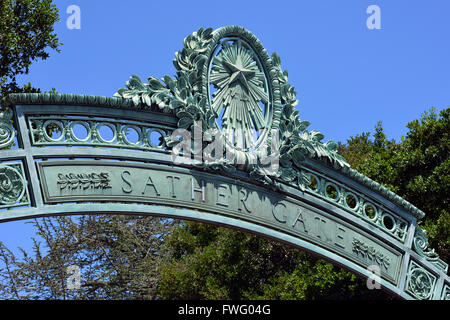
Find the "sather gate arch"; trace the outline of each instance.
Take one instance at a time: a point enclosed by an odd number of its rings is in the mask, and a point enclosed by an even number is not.
[[[373,274],[367,267],[377,267],[381,274],[381,285],[393,294],[405,299],[450,299],[450,280],[447,274],[448,265],[428,246],[427,234],[417,225],[424,213],[374,181],[353,170],[337,152],[335,142],[322,143],[323,135],[315,130],[307,131],[309,123],[300,119],[294,107],[296,103],[295,91],[287,82],[287,73],[281,69],[279,57],[275,54],[270,56],[253,34],[239,26],[227,26],[214,31],[203,28],[184,39],[184,49],[176,53],[174,62],[177,72],[175,77],[165,76],[161,81],[151,76],[145,84],[135,75],[112,97],[60,94],[11,94],[8,98],[8,106],[0,115],[0,222],[43,216],[90,213],[144,214],[190,219],[223,225],[256,233],[297,246],[367,278]]]

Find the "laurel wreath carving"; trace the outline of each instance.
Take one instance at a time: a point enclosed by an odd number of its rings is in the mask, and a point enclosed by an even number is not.
[[[107,173],[92,173],[88,174],[84,173],[78,174],[73,173],[65,174],[59,173],[57,183],[62,191],[65,187],[70,190],[94,188],[95,189],[106,189],[111,188],[109,174]]]
[[[352,248],[355,253],[360,254],[364,257],[366,257],[375,262],[379,265],[384,267],[387,270],[391,262],[389,258],[384,255],[373,247],[365,244],[362,240],[355,238],[353,238],[352,244]]]

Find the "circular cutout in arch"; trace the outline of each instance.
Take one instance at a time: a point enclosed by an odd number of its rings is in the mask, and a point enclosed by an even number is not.
[[[310,183],[307,186],[307,188],[314,192],[318,193],[320,190],[320,181],[316,175],[312,174],[308,173]]]
[[[111,143],[115,141],[117,137],[117,132],[116,128],[113,124],[105,122],[100,122],[102,123],[98,123],[96,127],[98,140],[103,143]]]
[[[375,221],[376,220],[378,216],[378,212],[376,208],[373,204],[369,203],[365,203],[363,207],[363,213],[366,218],[370,220]]]
[[[64,138],[63,132],[64,128],[63,124],[59,121],[55,120],[48,120],[44,122],[43,126],[43,130],[45,138],[50,141],[54,142],[58,142],[63,140]]]
[[[384,213],[382,216],[382,223],[383,227],[392,232],[393,231],[395,230],[396,226],[396,222],[394,218],[390,214]]]
[[[89,125],[85,122],[81,121],[75,121],[71,123],[70,127],[70,131],[72,139],[77,142],[85,142],[89,141],[91,137],[91,133]]]
[[[356,211],[357,210],[359,206],[359,202],[357,197],[354,193],[350,192],[346,192],[344,196],[344,200],[346,207],[354,211]]]
[[[148,136],[148,140],[149,144],[151,147],[160,149],[164,148],[165,144],[164,138],[166,135],[164,131],[160,129],[153,128],[149,130],[147,134]]]
[[[326,197],[334,201],[338,201],[339,200],[341,195],[339,189],[335,184],[331,182],[327,182],[325,185],[325,193]]]
[[[122,129],[123,136],[126,143],[132,145],[140,145],[142,142],[142,133],[140,128],[136,126],[132,125],[125,125]]]

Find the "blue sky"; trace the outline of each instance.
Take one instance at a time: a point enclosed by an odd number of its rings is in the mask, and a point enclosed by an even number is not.
[[[29,74],[18,78],[23,83],[29,82],[45,91],[54,87],[58,92],[112,96],[116,90],[124,86],[130,75],[137,74],[145,81],[150,75],[160,78],[167,74],[173,76],[175,72],[172,62],[175,52],[182,48],[184,37],[203,26],[215,29],[227,25],[240,25],[255,33],[270,54],[275,51],[280,55],[283,68],[288,70],[291,83],[298,93],[300,117],[311,122],[310,129],[316,129],[325,134],[325,140],[345,141],[349,137],[363,132],[372,131],[377,121],[381,120],[388,138],[398,139],[407,133],[406,124],[432,107],[440,110],[450,106],[450,0],[404,0],[386,1],[376,0],[242,1],[157,1],[55,0],[61,20],[55,27],[62,45],[61,53],[51,52],[50,59],[33,63]],[[33,228],[21,222],[0,223],[0,239],[10,247],[22,246],[29,249]],[[78,5],[81,10],[81,30],[69,30],[66,26],[67,15],[66,8],[70,5]],[[381,30],[369,30],[365,24],[369,15],[365,12],[369,5],[379,5],[381,12]]]

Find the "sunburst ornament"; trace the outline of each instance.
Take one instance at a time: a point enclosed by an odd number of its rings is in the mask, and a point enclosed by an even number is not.
[[[216,114],[221,116],[221,122],[224,136],[235,148],[243,150],[248,150],[256,146],[262,131],[267,125],[267,119],[265,109],[269,102],[269,96],[266,76],[256,55],[252,49],[246,42],[241,39],[229,39],[223,41],[217,54],[212,59],[209,82],[216,90],[212,95],[211,105]]]

